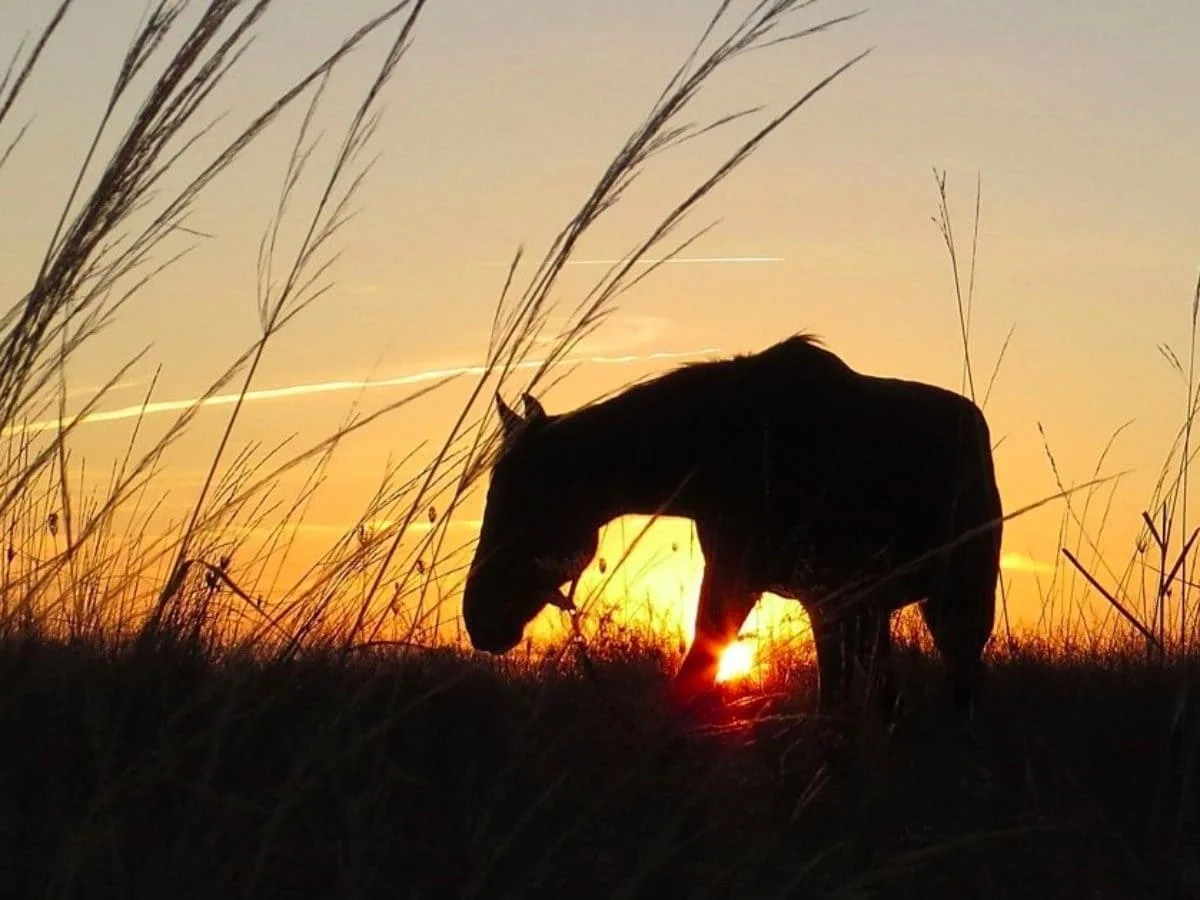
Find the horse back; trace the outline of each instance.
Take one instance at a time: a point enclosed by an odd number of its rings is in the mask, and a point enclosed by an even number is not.
[[[689,511],[699,526],[739,532],[761,562],[762,579],[775,583],[794,578],[797,570],[823,569],[837,576],[916,558],[956,542],[964,532],[983,528],[1001,515],[986,419],[976,404],[959,394],[930,384],[858,373],[833,355],[803,347],[735,373],[707,397],[696,484],[700,508]],[[999,525],[974,541],[999,541]]]

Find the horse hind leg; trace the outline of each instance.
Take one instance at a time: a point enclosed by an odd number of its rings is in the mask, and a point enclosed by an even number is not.
[[[921,614],[946,667],[954,708],[967,713],[977,706],[984,686],[985,672],[983,653],[995,623],[995,598],[998,576],[996,555],[977,544],[966,548],[949,562],[931,595],[920,604]]]

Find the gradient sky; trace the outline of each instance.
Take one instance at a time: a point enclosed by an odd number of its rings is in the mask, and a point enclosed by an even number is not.
[[[1143,3],[907,0],[871,5],[864,16],[830,32],[738,62],[715,83],[700,108],[708,115],[761,103],[777,108],[841,62],[870,46],[875,51],[802,110],[702,207],[692,224],[722,220],[688,255],[767,258],[765,262],[671,265],[625,297],[615,320],[583,349],[591,356],[759,348],[800,329],[816,331],[856,368],[959,386],[960,352],[950,269],[933,216],[938,202],[931,167],[948,169],[955,227],[966,242],[977,171],[984,183],[974,340],[978,367],[989,371],[1009,327],[1016,329],[989,405],[1005,502],[1012,509],[1056,490],[1036,424],[1044,424],[1064,480],[1086,481],[1109,434],[1132,418],[1106,469],[1136,469],[1118,491],[1109,538],[1120,563],[1185,401],[1184,387],[1155,348],[1163,342],[1186,354],[1191,297],[1200,258],[1200,121],[1193,92],[1200,79],[1200,6],[1188,0]],[[521,243],[537,258],[690,48],[717,4],[692,0],[432,0],[390,91],[374,148],[382,154],[343,238],[334,290],[279,339],[256,385],[260,389],[405,376],[480,361],[507,260]],[[75,363],[71,387],[87,390],[146,342],[151,354],[104,406],[136,404],[155,364],[163,364],[156,400],[188,399],[255,337],[254,252],[275,200],[297,118],[290,115],[211,190],[189,224],[216,236],[146,290]],[[0,286],[10,298],[25,290],[143,3],[110,0],[77,5],[14,118],[36,115],[29,135],[0,178]],[[235,78],[214,95],[210,113],[229,113],[223,135],[382,3],[288,0],[273,10]],[[313,523],[336,526],[350,520],[386,462],[446,425],[458,393],[451,391],[416,404],[347,446],[334,473],[340,487],[315,510]],[[730,135],[667,156],[581,251],[581,260],[618,257],[730,147]],[[250,407],[235,440],[316,439],[337,425],[357,399],[366,410],[398,397],[397,386],[266,398]],[[554,411],[674,363],[662,359],[640,364],[583,366],[546,398]],[[200,478],[225,411],[209,410],[172,458],[165,475],[182,504]],[[1010,525],[1006,549],[1044,563],[1054,561],[1061,506]],[[376,40],[337,77],[324,121],[334,136],[383,46]],[[77,449],[101,470],[128,438],[128,422],[107,422],[81,430]],[[0,9],[0,53],[42,22],[53,5],[43,0]],[[566,307],[602,269],[579,266],[562,283]],[[815,4],[808,19],[854,11],[856,5]],[[1036,597],[1032,576],[1013,570],[1015,589]]]

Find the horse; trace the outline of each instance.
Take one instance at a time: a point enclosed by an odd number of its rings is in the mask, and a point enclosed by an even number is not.
[[[502,438],[490,475],[479,539],[464,588],[461,613],[474,649],[502,655],[522,641],[527,624],[548,604],[574,611],[574,585],[597,552],[599,528],[625,514],[680,516],[692,520],[704,561],[693,639],[671,684],[672,700],[686,704],[713,690],[721,650],[731,644],[763,591],[800,601],[810,621],[817,653],[817,711],[834,711],[848,696],[856,663],[885,707],[898,703],[889,658],[891,613],[916,602],[944,665],[956,708],[974,710],[985,674],[983,653],[994,627],[1003,515],[987,422],[980,407],[962,395],[931,384],[859,373],[815,337],[801,332],[755,353],[685,364],[598,402],[552,416],[527,392],[522,416],[496,395]]]

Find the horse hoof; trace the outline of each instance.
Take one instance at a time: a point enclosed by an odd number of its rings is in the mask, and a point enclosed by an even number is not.
[[[713,724],[723,705],[721,695],[713,690],[685,694],[675,693],[669,695],[667,705],[669,720],[676,726],[684,730],[691,730]]]

